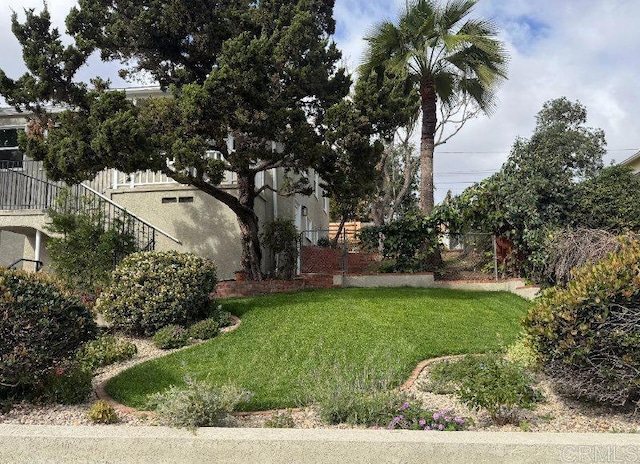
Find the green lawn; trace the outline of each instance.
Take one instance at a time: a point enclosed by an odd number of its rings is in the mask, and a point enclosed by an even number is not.
[[[450,354],[488,351],[513,341],[519,330],[519,321],[531,303],[521,298],[504,292],[491,292],[401,288],[397,289],[352,289],[315,291],[231,300],[224,303],[223,307],[243,319],[237,330],[207,342],[137,366],[121,374],[108,384],[107,391],[114,399],[131,406],[144,407],[146,395],[183,383],[186,374],[218,384],[231,383],[250,390],[255,395],[245,409],[256,410],[297,406],[308,401],[313,385],[331,382],[333,377],[366,371],[389,378],[395,386],[405,380],[417,363],[425,359]]]

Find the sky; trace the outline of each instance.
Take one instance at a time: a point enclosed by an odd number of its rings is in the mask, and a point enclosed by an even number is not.
[[[529,137],[533,131],[536,115],[545,101],[564,96],[573,101],[579,100],[588,110],[588,126],[601,128],[605,131],[608,150],[604,164],[622,161],[640,150],[640,58],[640,28],[636,27],[640,14],[640,0],[479,0],[471,16],[492,20],[496,25],[510,57],[507,79],[498,90],[498,107],[491,117],[481,116],[471,121],[449,142],[436,148],[435,167],[436,201],[441,201],[449,189],[456,195],[473,183],[495,173],[507,159],[511,146],[517,137]],[[337,23],[335,40],[343,52],[344,62],[350,71],[355,71],[361,60],[365,42],[363,38],[385,20],[396,22],[406,0],[336,0],[334,13]],[[10,29],[11,10],[21,13],[24,7],[42,8],[42,0],[0,0],[0,67],[11,77],[17,78],[23,71],[20,48]],[[101,64],[97,58],[78,76],[85,81],[96,75],[112,78],[114,87],[132,86],[117,77],[117,64]],[[76,0],[47,0],[53,22],[64,31],[64,18]]]

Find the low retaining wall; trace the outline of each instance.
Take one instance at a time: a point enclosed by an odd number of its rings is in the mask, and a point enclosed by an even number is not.
[[[409,287],[428,288],[434,286],[434,277],[433,273],[417,273],[415,274],[381,274],[359,275],[354,274],[334,275],[333,282],[333,286],[352,287]]]
[[[290,281],[286,280],[243,281],[225,281],[221,282],[216,286],[216,290],[212,297],[218,298],[241,297],[247,297],[272,294],[273,293],[293,292],[306,289],[327,288],[331,288],[333,285],[332,275],[305,275]]]
[[[149,463],[164,462],[211,462],[226,463],[249,462],[272,463],[331,463],[335,462],[364,463],[392,462],[413,464],[420,462],[496,464],[505,463],[548,463],[573,462],[588,463],[603,462],[630,463],[640,461],[640,436],[631,434],[592,434],[481,432],[428,432],[418,431],[299,429],[243,429],[205,428],[192,432],[164,427],[82,426],[48,426],[0,425],[0,462],[22,463],[41,462],[105,462]]]
[[[540,288],[526,286],[523,279],[510,279],[497,281],[493,280],[483,280],[435,281],[433,273],[421,273],[419,274],[389,274],[355,275],[350,274],[333,276],[333,286],[352,287],[407,287],[430,288],[438,288],[464,290],[499,291],[504,291],[513,293],[527,299],[534,299]]]

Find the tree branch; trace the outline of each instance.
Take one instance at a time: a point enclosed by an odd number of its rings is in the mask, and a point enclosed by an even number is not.
[[[477,105],[473,105],[468,97],[463,97],[457,101],[455,105],[450,106],[440,105],[440,117],[436,127],[436,134],[434,147],[444,144],[461,130],[468,120],[475,118],[479,114],[481,110]],[[452,132],[444,135],[445,127],[450,127],[454,127]],[[457,115],[459,118],[455,119]]]

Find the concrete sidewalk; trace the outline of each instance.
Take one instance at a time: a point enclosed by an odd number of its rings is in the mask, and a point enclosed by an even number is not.
[[[418,431],[298,429],[253,429],[203,428],[194,433],[165,427],[81,426],[54,426],[0,425],[0,463],[49,462],[60,463],[95,462],[153,463],[172,462],[209,463],[476,463],[593,463],[600,462],[625,463],[640,462],[640,435],[620,434],[511,433],[501,432],[424,432]]]

